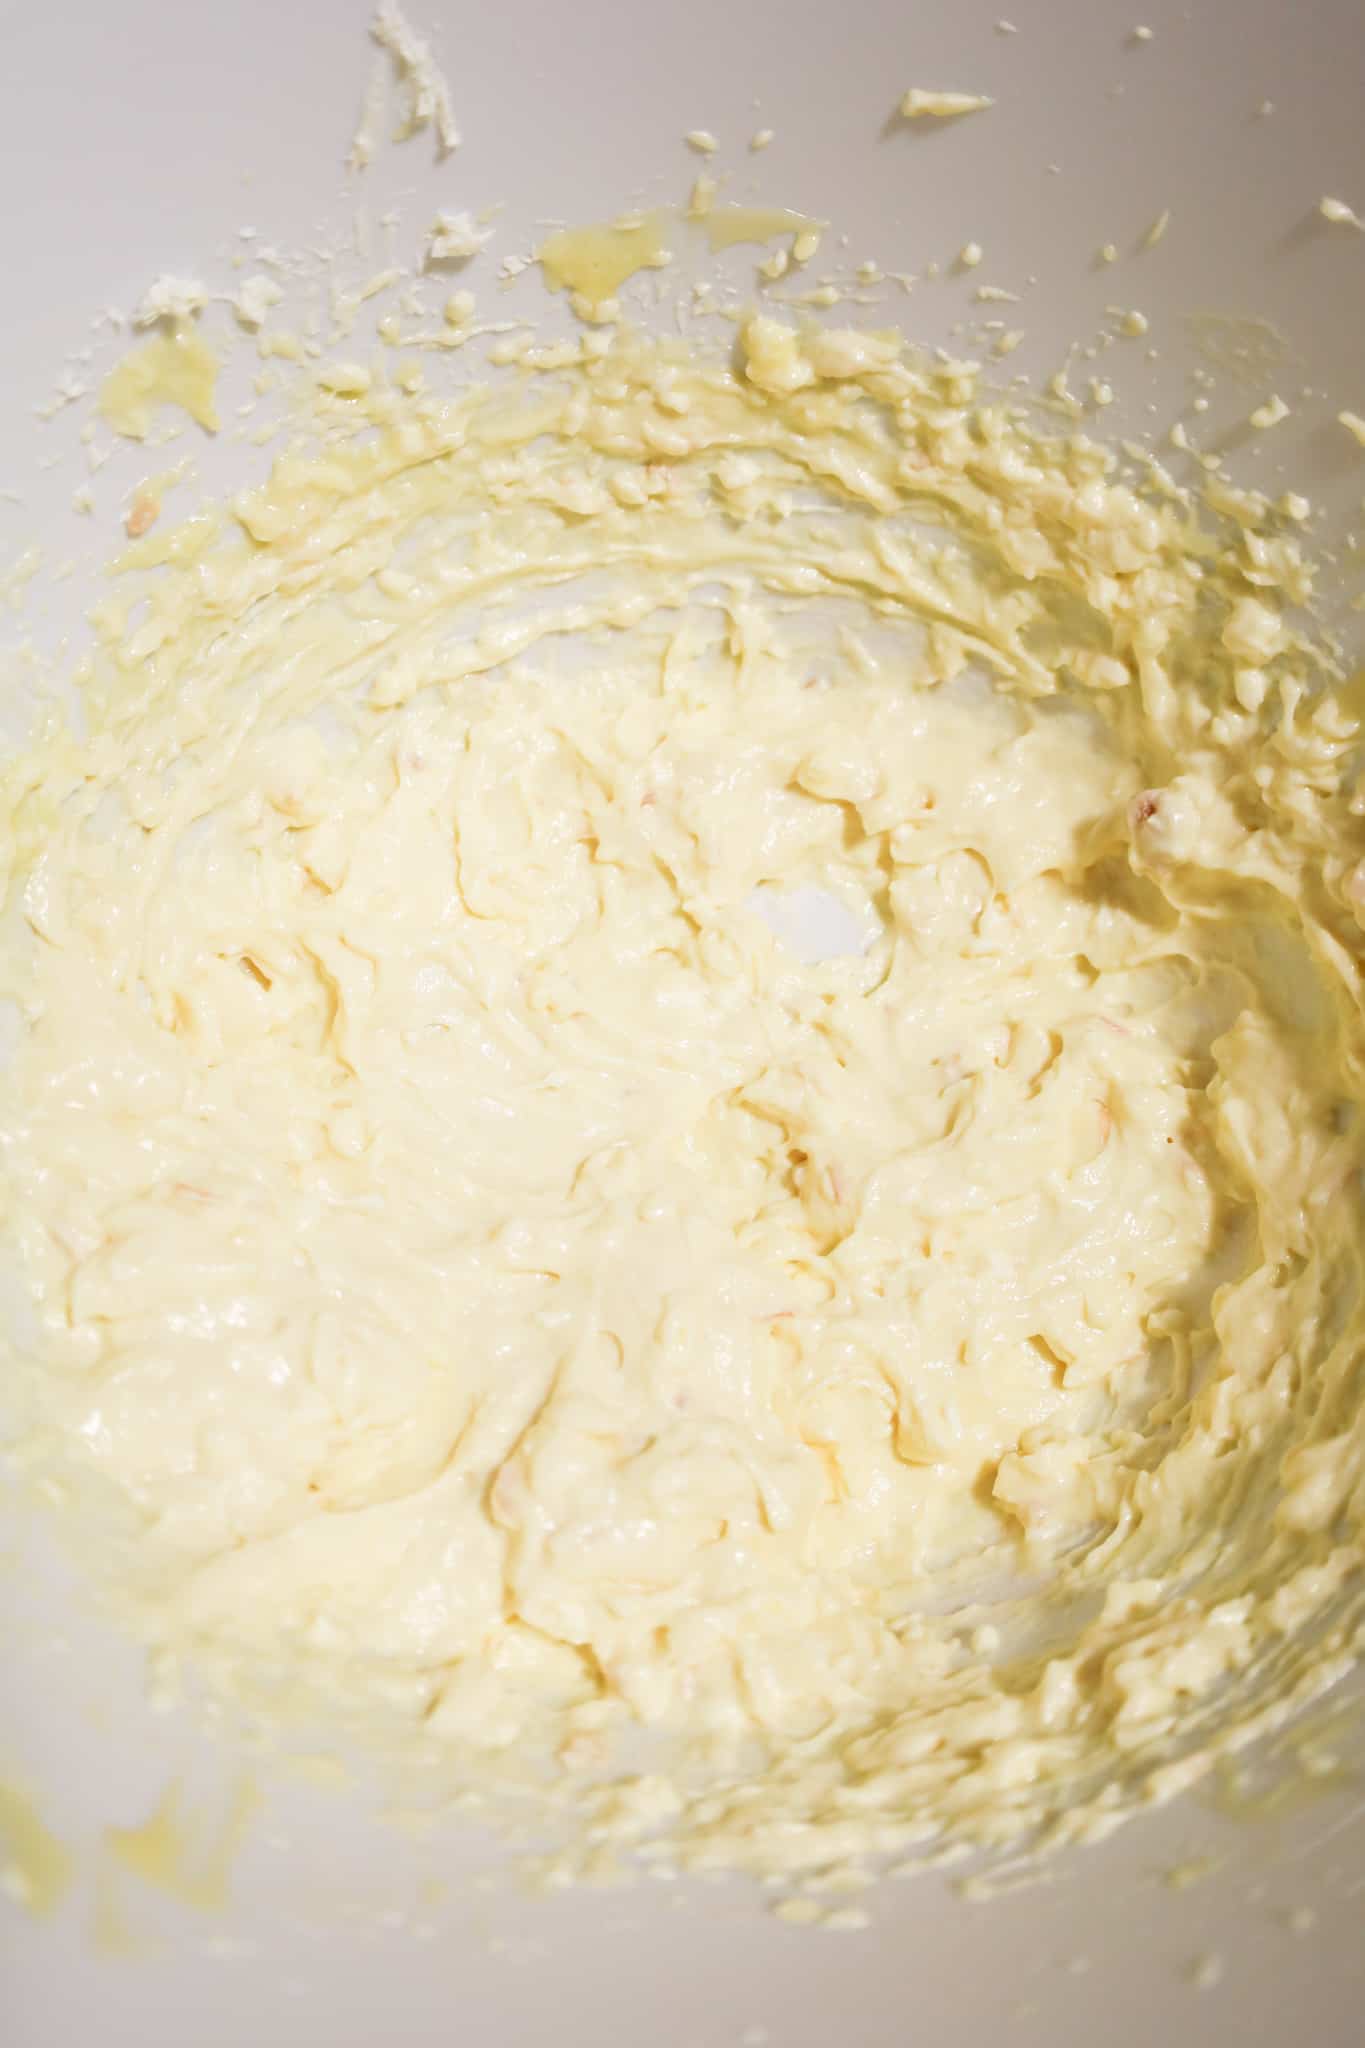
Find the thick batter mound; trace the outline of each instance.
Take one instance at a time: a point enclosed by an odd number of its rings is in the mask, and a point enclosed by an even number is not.
[[[773,1871],[953,1833],[987,1843],[1090,1834],[1131,1803],[1166,1793],[1350,1663],[1362,1568],[1362,803],[1351,689],[1295,625],[1310,575],[1264,501],[1223,493],[1217,527],[1080,439],[1049,439],[888,336],[794,333],[751,321],[738,366],[594,336],[491,393],[438,404],[375,393],[331,406],[330,441],[212,520],[140,546],[83,688],[83,711],[6,770],[10,884],[2,963],[27,1025],[2,1084],[7,1221],[34,1305],[4,1373],[51,1483],[100,1544],[143,1633],[274,1712],[304,1707],[485,1784],[544,1775],[621,1835],[662,1830],[662,1854]],[[625,1730],[660,1736],[648,1773],[612,1768]]]

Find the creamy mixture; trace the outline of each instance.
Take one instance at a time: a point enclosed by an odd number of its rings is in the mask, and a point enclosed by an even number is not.
[[[1080,438],[1051,439],[889,335],[809,334],[752,319],[734,365],[599,332],[540,356],[510,385],[452,401],[322,393],[329,438],[224,512],[133,546],[74,720],[7,765],[3,973],[25,1020],[0,1105],[6,1230],[33,1306],[3,1368],[34,1464],[92,1538],[145,1636],[270,1713],[313,1709],[457,1780],[577,1789],[593,1823],[677,1860],[780,1871],[948,1834],[986,1843],[1093,1835],[1139,1798],[1161,1797],[1349,1665],[1362,1609],[1362,816],[1353,689],[1300,630],[1311,575],[1265,501],[1224,491],[1206,519]]]

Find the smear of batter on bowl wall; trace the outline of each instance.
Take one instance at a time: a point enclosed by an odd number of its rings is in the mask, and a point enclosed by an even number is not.
[[[142,1638],[275,1727],[322,1723],[452,1794],[472,1788],[561,1817],[568,1871],[613,1846],[659,1864],[784,1876],[933,1848],[1080,1842],[1189,1784],[1349,1670],[1361,1645],[1365,1462],[1361,1367],[1365,856],[1357,675],[1305,624],[1315,579],[1286,511],[1211,482],[1202,507],[1076,431],[1050,436],[963,363],[920,355],[895,331],[817,330],[750,314],[734,354],[621,330],[506,346],[509,377],[438,394],[359,361],[313,367],[311,432],[214,517],[130,545],[78,689],[4,765],[0,982],[23,1026],[0,1080],[0,1216],[33,1310],[4,1351],[5,1404],[29,1463]],[[216,362],[188,304],[169,304],[100,396],[105,418],[134,436],[165,398],[211,425]],[[550,236],[538,261],[594,321],[630,274],[667,256],[663,215]],[[121,1840],[129,1868],[159,1871],[180,1839],[172,1808]]]
[[[45,1915],[56,1910],[71,1883],[72,1865],[66,1851],[46,1826],[29,1796],[16,1785],[0,1779],[0,1892],[36,1915]]]

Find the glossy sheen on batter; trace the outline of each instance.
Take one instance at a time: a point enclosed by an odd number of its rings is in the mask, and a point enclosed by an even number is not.
[[[4,1369],[36,1463],[103,1553],[144,1634],[272,1712],[304,1707],[485,1786],[549,1763],[599,1825],[677,1859],[779,1871],[954,1832],[982,1842],[1092,1834],[1137,1797],[1160,1796],[1350,1662],[1362,1564],[1360,817],[1352,692],[1290,622],[1310,576],[1263,503],[1224,495],[1221,526],[1119,476],[1113,456],[977,401],[968,369],[911,361],[894,336],[794,333],[752,320],[738,366],[597,335],[541,358],[508,387],[446,403],[322,395],[330,439],[231,508],[131,550],[81,712],[9,768],[4,976],[27,1020],[0,1104],[7,1230],[35,1308]],[[842,905],[852,949],[815,959],[799,912],[810,889]],[[613,1770],[618,1737],[639,1723],[661,1737],[648,1773]]]

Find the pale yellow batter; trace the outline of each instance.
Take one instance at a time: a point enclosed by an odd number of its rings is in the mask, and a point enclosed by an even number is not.
[[[309,1709],[486,1788],[551,1764],[597,1825],[677,1859],[781,1871],[955,1833],[983,1843],[1092,1835],[1138,1798],[1160,1796],[1350,1664],[1362,1559],[1362,814],[1352,693],[1294,623],[1310,576],[1264,505],[1228,498],[1222,530],[1119,477],[1111,454],[977,402],[970,371],[911,360],[893,335],[810,334],[752,320],[737,365],[596,334],[493,394],[446,402],[324,397],[332,440],[211,521],[137,543],[84,688],[84,731],[59,729],[7,769],[4,972],[27,1021],[0,1103],[7,1222],[34,1305],[3,1369],[32,1448],[149,1637],[272,1713]],[[811,958],[808,891],[841,906],[846,949]],[[620,1739],[640,1725],[659,1738],[625,1776]]]

